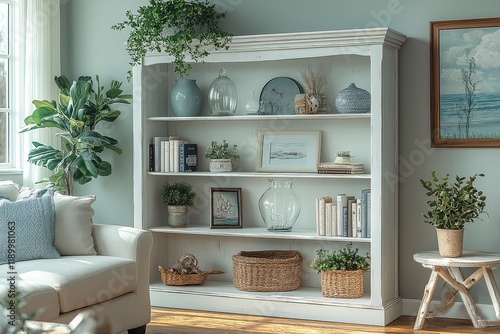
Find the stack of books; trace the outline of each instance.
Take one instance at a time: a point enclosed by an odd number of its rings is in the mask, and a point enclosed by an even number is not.
[[[197,144],[190,143],[179,136],[170,136],[166,137],[154,137],[150,145],[149,158],[149,170],[157,172],[191,172],[196,171],[197,165]]]
[[[364,163],[357,163],[341,164],[333,162],[320,162],[317,166],[317,173],[334,174],[361,174],[365,173],[364,167]]]
[[[359,199],[352,195],[340,194],[336,196],[327,196],[316,198],[316,220],[317,234],[320,236],[345,237],[371,238],[371,189],[362,189]]]

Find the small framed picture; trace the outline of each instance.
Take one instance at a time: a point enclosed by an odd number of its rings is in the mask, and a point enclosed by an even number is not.
[[[256,171],[273,172],[317,172],[317,165],[320,159],[321,145],[321,131],[280,131],[262,130],[258,132],[258,146]]]
[[[242,209],[241,188],[211,188],[211,228],[242,228]]]

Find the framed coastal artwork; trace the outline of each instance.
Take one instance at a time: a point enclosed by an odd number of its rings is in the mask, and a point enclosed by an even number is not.
[[[262,130],[258,132],[258,145],[256,171],[263,172],[317,172],[317,163],[318,165],[321,149],[321,131],[284,131]]]
[[[431,56],[431,89],[430,93],[431,105],[431,141],[433,147],[500,147],[500,18],[439,21],[430,23]]]
[[[211,228],[243,228],[242,219],[242,205],[241,188],[211,188],[211,209],[210,214]]]

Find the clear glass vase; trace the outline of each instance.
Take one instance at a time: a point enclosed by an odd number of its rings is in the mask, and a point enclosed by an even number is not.
[[[217,116],[227,116],[234,115],[236,110],[237,105],[237,101],[238,95],[236,86],[232,80],[227,77],[225,69],[221,69],[219,72],[219,76],[212,83],[209,88],[208,96],[209,104],[209,109],[212,115]]]
[[[259,209],[268,231],[275,232],[287,232],[291,231],[301,211],[301,204],[292,187],[292,179],[270,179],[270,186],[263,194],[259,200]]]

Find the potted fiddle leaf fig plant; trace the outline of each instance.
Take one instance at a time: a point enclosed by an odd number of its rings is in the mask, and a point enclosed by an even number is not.
[[[181,181],[177,181],[177,182],[165,184],[160,196],[161,201],[168,207],[168,225],[171,227],[187,227],[187,214],[189,206],[193,206],[196,195],[191,184]]]
[[[430,210],[422,214],[425,219],[424,222],[431,224],[436,228],[438,240],[438,247],[440,255],[444,257],[457,257],[461,256],[463,247],[463,237],[465,224],[474,222],[475,219],[481,219],[480,214],[483,213],[486,203],[486,196],[473,185],[478,177],[484,177],[484,174],[474,174],[468,178],[456,176],[454,182],[449,181],[449,173],[441,178],[437,176],[435,171],[431,172],[431,180],[425,180],[421,179],[420,181],[430,199],[427,202]]]
[[[316,251],[317,257],[312,261],[311,266],[316,272],[321,274],[321,280],[322,296],[332,298],[358,298],[363,296],[364,290],[363,286],[364,282],[364,272],[370,270],[370,254],[361,255],[358,248],[353,248],[351,241],[343,249],[330,251],[330,250],[320,249]]]
[[[34,147],[28,152],[28,162],[48,168],[53,174],[37,183],[47,183],[47,187],[49,187],[72,196],[74,182],[83,185],[100,176],[109,176],[112,172],[112,168],[110,163],[102,159],[100,155],[104,150],[108,149],[118,154],[123,152],[117,145],[117,140],[101,133],[96,127],[101,121],[112,122],[118,118],[121,112],[115,109],[114,104],[130,104],[131,95],[123,93],[121,88],[122,83],[115,80],[111,80],[111,87],[106,90],[100,83],[99,76],[95,76],[97,88],[90,76],[82,76],[71,83],[66,76],[56,76],[54,80],[61,92],[58,101],[38,100],[32,101],[36,108],[31,115],[24,120],[25,125],[20,131],[21,133],[44,128],[55,128],[60,131],[55,135],[61,139],[61,149],[55,148],[49,145],[34,141],[32,143]]]
[[[232,160],[235,159],[235,160],[240,158],[236,151],[237,145],[235,144],[231,147],[227,141],[223,140],[222,144],[215,141],[211,141],[211,146],[206,149],[205,153],[205,157],[210,159],[210,163],[209,168],[211,172],[232,172]]]
[[[230,34],[221,30],[218,23],[225,17],[226,12],[218,12],[215,8],[215,4],[211,4],[207,1],[167,0],[150,0],[148,5],[140,6],[135,15],[131,10],[127,11],[125,20],[112,26],[113,30],[122,30],[126,28],[132,28],[126,43],[126,49],[131,58],[130,66],[140,65],[143,57],[149,52],[164,52],[174,57],[175,70],[181,78],[185,77],[193,67],[185,60],[188,54],[193,61],[198,61],[209,55],[211,50],[227,49],[231,38]],[[132,73],[129,72],[129,79]]]

